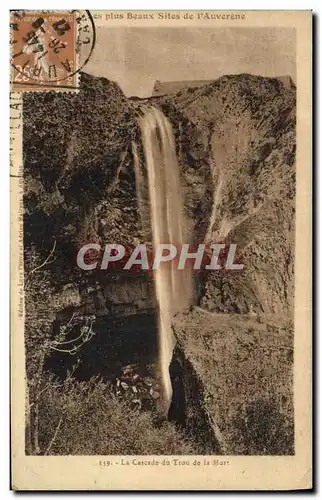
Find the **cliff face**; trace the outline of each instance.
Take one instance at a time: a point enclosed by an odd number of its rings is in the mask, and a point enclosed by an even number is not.
[[[182,142],[181,157],[186,180],[192,184],[187,199],[188,203],[196,184],[202,186],[199,198],[201,205],[194,211],[197,205],[194,198],[189,211],[195,221],[194,232],[200,231],[200,220],[208,241],[234,243],[238,245],[240,257],[245,265],[242,274],[207,273],[204,279],[204,290],[201,305],[210,310],[219,312],[256,313],[274,313],[282,316],[293,314],[293,265],[295,190],[295,114],[296,92],[294,86],[286,85],[280,80],[246,75],[235,75],[221,78],[201,88],[186,89],[161,101],[164,112],[169,111],[173,121],[179,123],[178,140]],[[200,180],[201,170],[208,182]],[[209,190],[211,182],[211,201]]]
[[[29,254],[32,248],[44,261],[55,241],[55,264],[49,268],[58,295],[68,286],[69,297],[74,296],[75,300],[69,300],[65,307],[80,306],[85,313],[105,314],[113,308],[113,302],[120,304],[120,296],[124,295],[124,275],[111,273],[80,272],[76,264],[76,253],[83,244],[94,242],[102,244],[116,242],[132,248],[140,236],[140,225],[137,207],[134,171],[129,146],[138,131],[131,102],[124,96],[118,85],[103,78],[96,78],[86,74],[81,74],[81,90],[79,94],[38,93],[25,95],[23,104],[24,114],[24,163],[25,181],[24,204],[25,209],[24,228],[26,261],[30,261]],[[111,281],[114,286],[115,297],[110,300],[110,294],[104,295],[104,291]],[[150,285],[142,283],[141,287],[146,289],[140,294],[146,298]],[[150,280],[149,276],[139,276],[140,281]],[[128,297],[124,303],[127,307],[129,301]],[[137,292],[133,292],[138,302]]]
[[[182,90],[174,95],[160,98],[160,105],[176,125],[178,148],[184,177],[186,208],[192,222],[192,230],[198,239],[220,243],[237,243],[239,261],[245,265],[242,271],[205,272],[199,279],[199,308],[181,314],[175,319],[173,327],[178,343],[173,362],[179,364],[183,388],[180,394],[174,396],[187,408],[184,418],[187,429],[194,429],[206,446],[214,453],[233,454],[293,454],[293,370],[294,244],[295,212],[295,144],[296,88],[290,79],[273,79],[244,75],[222,77],[203,87]]]
[[[135,218],[135,188],[131,169],[124,168],[128,163],[126,156],[128,145],[136,128],[133,112],[130,103],[116,84],[103,78],[95,78],[82,73],[81,80],[81,92],[77,94],[58,93],[30,94],[24,95],[24,165],[25,177],[26,235],[32,243],[37,237],[36,227],[38,223],[42,231],[47,230],[59,238],[71,236],[71,239],[88,242],[104,234],[104,224],[110,223],[109,235],[120,219],[119,194],[115,190],[121,174],[127,173],[122,180],[123,191],[128,190],[127,196],[131,202],[126,208],[122,199],[122,225],[128,220],[130,224]],[[105,221],[104,216],[111,218]],[[45,235],[40,234],[43,241]],[[131,209],[134,213],[128,214]]]
[[[75,263],[76,251],[82,244],[95,241],[102,244],[116,242],[131,248],[149,237],[141,224],[136,196],[132,141],[138,145],[141,162],[143,158],[136,118],[142,104],[159,106],[172,122],[175,134],[186,213],[189,220],[190,241],[237,243],[239,261],[245,263],[242,271],[205,272],[197,276],[198,305],[204,312],[188,311],[174,321],[174,331],[178,339],[177,361],[190,375],[183,375],[186,410],[184,420],[188,428],[195,429],[200,415],[208,428],[205,432],[217,452],[242,453],[292,453],[292,377],[290,355],[292,348],[292,325],[294,282],[295,157],[295,117],[296,89],[290,80],[241,75],[225,76],[204,86],[183,89],[176,93],[144,100],[128,100],[116,84],[107,80],[82,74],[80,94],[28,94],[24,96],[25,240],[25,255],[27,263],[32,249],[45,258],[55,242],[55,262],[48,268],[58,299],[54,315],[61,317],[74,311],[110,319],[149,315],[154,320],[144,330],[144,338],[155,325],[156,304],[152,277],[148,273],[131,275],[125,272],[80,272]],[[269,439],[274,421],[278,422],[276,438],[285,442],[277,449]],[[272,416],[260,437],[256,422],[267,412]],[[194,416],[194,396],[197,390],[199,414]],[[140,322],[133,320],[136,335],[140,335]],[[267,397],[278,385],[276,397]],[[240,376],[245,377],[240,386]]]

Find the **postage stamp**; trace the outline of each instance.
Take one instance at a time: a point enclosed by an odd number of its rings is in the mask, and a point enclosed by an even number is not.
[[[87,11],[12,11],[10,15],[11,54],[12,76],[12,90],[20,92],[25,91],[41,91],[58,89],[63,90],[77,90],[79,73],[88,60],[93,49],[95,41],[95,31],[91,16]]]

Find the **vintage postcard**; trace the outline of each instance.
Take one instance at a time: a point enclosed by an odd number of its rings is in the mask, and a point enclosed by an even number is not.
[[[10,11],[11,111],[11,352],[12,488],[16,490],[292,490],[312,488],[311,381],[311,11]]]

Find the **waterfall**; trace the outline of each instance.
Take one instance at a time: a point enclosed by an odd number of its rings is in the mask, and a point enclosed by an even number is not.
[[[176,155],[174,136],[170,122],[158,108],[145,106],[141,108],[143,116],[137,119],[141,130],[147,175],[149,201],[153,243],[155,245],[169,243],[175,244],[179,252],[182,244],[187,243],[186,228],[181,191],[179,167]],[[177,260],[166,262],[161,262],[159,268],[153,271],[159,311],[159,355],[161,375],[164,387],[163,406],[165,417],[168,412],[172,397],[172,387],[169,372],[169,366],[172,358],[175,341],[171,326],[173,315],[180,310],[189,306],[193,297],[192,274],[190,266],[183,270],[177,270]],[[142,179],[136,147],[133,152],[137,183],[137,192],[140,199],[142,191]],[[139,201],[139,206],[143,204]]]

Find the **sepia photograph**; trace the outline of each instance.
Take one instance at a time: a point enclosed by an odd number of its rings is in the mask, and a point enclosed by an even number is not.
[[[298,29],[289,23],[247,25],[247,11],[197,13],[171,12],[12,11],[11,131],[12,181],[17,203],[16,233],[18,244],[16,283],[19,290],[15,311],[19,320],[21,353],[19,360],[23,381],[18,396],[23,406],[23,457],[98,457],[98,467],[146,466],[160,468],[199,465],[191,459],[199,455],[200,464],[227,469],[234,457],[283,457],[296,460],[295,358],[298,352],[295,341],[295,314],[296,274],[299,263],[296,248],[299,186],[308,193],[307,183],[298,179],[299,112],[298,107]],[[300,170],[311,170],[301,155]],[[310,330],[301,332],[308,348]],[[310,373],[309,358],[302,359],[306,370]],[[302,306],[309,312],[309,301]],[[305,21],[310,14],[302,10]]]

